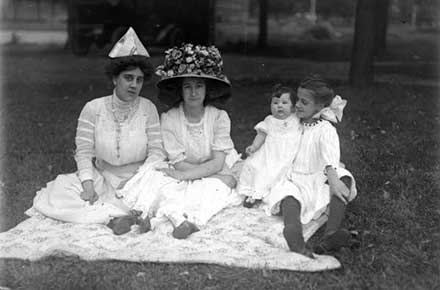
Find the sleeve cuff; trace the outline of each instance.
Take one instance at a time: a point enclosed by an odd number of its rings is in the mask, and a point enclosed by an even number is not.
[[[169,163],[173,165],[177,163],[185,160],[186,158],[185,154],[181,154],[179,155],[175,158],[172,161],[171,159]]]
[[[83,170],[78,172],[77,174],[81,182],[83,182],[87,180],[93,180],[93,171],[92,169],[90,170]]]

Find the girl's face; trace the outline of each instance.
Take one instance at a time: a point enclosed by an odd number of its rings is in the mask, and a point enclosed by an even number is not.
[[[182,82],[182,92],[183,100],[185,105],[194,106],[202,106],[206,96],[206,84],[204,78],[184,78]]]
[[[117,97],[121,100],[127,102],[133,101],[139,94],[143,85],[144,78],[144,74],[140,69],[136,67],[137,68],[128,69],[122,72],[117,76],[113,77],[113,83],[115,87],[115,92]]]
[[[272,98],[271,103],[271,112],[274,117],[278,119],[285,119],[291,115],[292,111],[293,105],[290,98],[290,94],[288,93],[283,93],[279,98],[277,97]]]
[[[316,103],[313,96],[312,91],[308,90],[309,89],[298,88],[297,93],[297,101],[295,107],[296,111],[296,115],[304,122],[306,122],[311,121],[313,116],[317,113],[324,108],[324,104]]]

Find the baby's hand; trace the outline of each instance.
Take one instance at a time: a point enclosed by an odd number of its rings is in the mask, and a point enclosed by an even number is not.
[[[246,154],[249,156],[256,152],[255,147],[251,145],[247,147],[246,150]]]

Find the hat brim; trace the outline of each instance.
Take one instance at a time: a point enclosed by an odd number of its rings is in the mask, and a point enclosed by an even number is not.
[[[164,78],[157,82],[156,86],[159,88],[159,93],[158,97],[160,101],[168,105],[173,105],[180,100],[180,86],[182,78],[201,78],[211,80],[210,85],[209,92],[209,97],[212,101],[212,99],[225,98],[229,98],[231,93],[231,85],[230,81],[226,78],[220,78],[209,75],[203,74],[183,74],[165,78]]]

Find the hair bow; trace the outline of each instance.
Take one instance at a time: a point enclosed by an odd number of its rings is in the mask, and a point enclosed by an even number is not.
[[[341,121],[343,116],[343,110],[347,103],[346,99],[342,99],[339,95],[336,95],[333,99],[330,105],[330,106],[324,108],[313,117],[316,118],[322,118],[334,123],[337,123]]]

